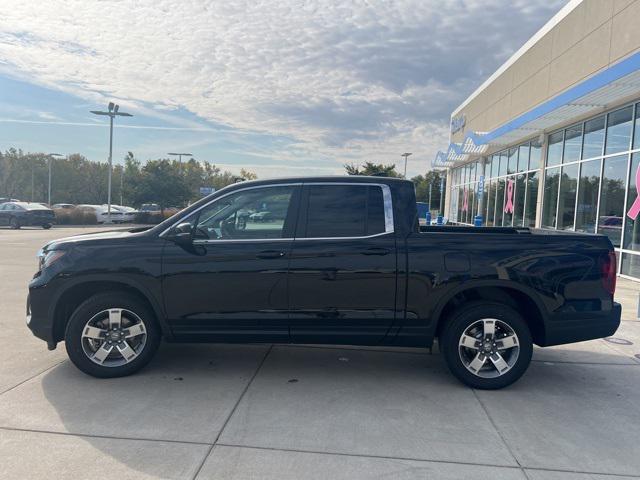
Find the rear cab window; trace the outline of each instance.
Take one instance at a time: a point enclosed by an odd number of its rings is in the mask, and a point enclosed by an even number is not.
[[[305,184],[305,189],[297,238],[325,238],[364,237],[389,233],[393,230],[389,199],[389,206],[385,207],[385,185],[353,184]]]

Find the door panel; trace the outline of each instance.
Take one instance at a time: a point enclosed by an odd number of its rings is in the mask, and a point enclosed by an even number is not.
[[[167,314],[173,333],[183,339],[215,341],[262,341],[285,342],[289,340],[287,293],[287,270],[297,215],[300,185],[280,185],[243,188],[215,200],[174,229],[192,236],[193,242],[168,242],[163,253],[163,292]]]
[[[255,242],[224,242],[196,245],[190,250],[171,243],[165,247],[163,258],[163,289],[167,314],[174,334],[190,336],[201,340],[240,341],[262,340],[285,342],[289,340],[288,328],[286,280],[291,241]],[[263,256],[266,251],[272,256]]]
[[[368,239],[304,240],[295,242],[292,252],[289,274],[291,340],[299,343],[311,342],[352,344],[376,344],[382,341],[395,318],[396,264],[395,241],[393,233],[385,236]]]
[[[304,186],[296,238],[293,244],[289,269],[289,289],[290,329],[292,341],[302,343],[377,344],[381,342],[394,321],[396,309],[396,243],[391,217],[385,216],[385,206],[391,209],[389,192],[387,206],[380,186],[341,184],[317,185],[310,184]]]

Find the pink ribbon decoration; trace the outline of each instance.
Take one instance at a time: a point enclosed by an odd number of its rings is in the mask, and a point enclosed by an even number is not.
[[[468,210],[468,192],[467,188],[464,188],[463,199],[463,203],[462,210],[463,212],[467,212]]]
[[[634,202],[628,212],[627,215],[630,219],[635,220],[640,212],[640,163],[636,171],[635,180],[635,186],[637,194],[636,198]]]
[[[512,180],[508,180],[507,183],[507,190],[506,201],[504,211],[506,213],[512,213],[512,215],[514,211],[513,196],[514,181]]]

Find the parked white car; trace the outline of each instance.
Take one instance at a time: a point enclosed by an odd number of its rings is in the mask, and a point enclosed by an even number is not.
[[[108,207],[105,205],[92,205],[85,204],[81,205],[77,205],[76,209],[82,210],[88,212],[92,212],[96,217],[96,222],[101,224],[102,223],[108,222],[109,217],[108,214]],[[121,223],[125,221],[125,217],[123,213],[113,208],[112,204],[111,215],[111,221],[114,223]]]
[[[135,217],[140,212],[134,208],[126,206],[116,205],[111,204],[113,214],[114,210],[122,213],[122,222],[131,223],[135,221]],[[106,207],[105,205],[102,206]]]

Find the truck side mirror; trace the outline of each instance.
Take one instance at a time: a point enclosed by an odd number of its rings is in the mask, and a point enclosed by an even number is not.
[[[168,238],[176,243],[180,245],[192,245],[192,234],[193,226],[190,222],[179,223],[176,227],[174,227]]]

